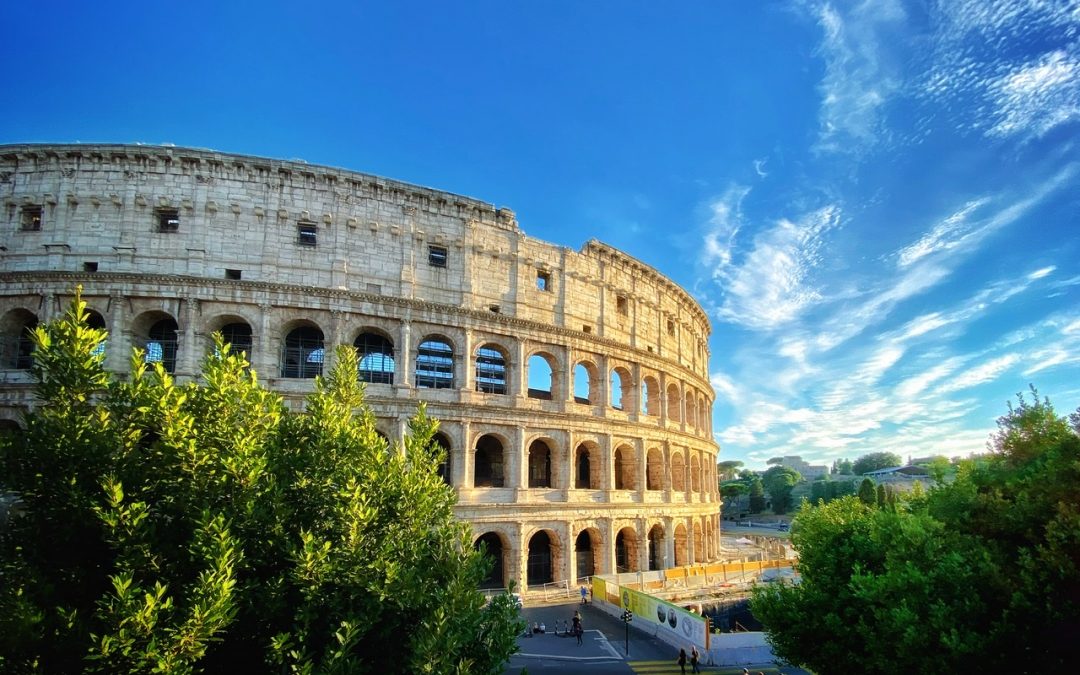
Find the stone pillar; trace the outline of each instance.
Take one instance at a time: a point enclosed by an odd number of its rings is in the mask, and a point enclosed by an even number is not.
[[[520,494],[520,491],[528,489],[528,460],[524,429],[519,426],[515,426],[510,437],[510,447],[506,448],[507,459],[506,464],[509,470],[506,486],[519,490],[518,501],[522,500],[525,495]]]
[[[647,486],[647,447],[644,441],[641,437],[634,438],[636,463],[637,464],[635,474],[637,478],[637,492],[640,504],[645,502],[645,494]]]
[[[669,417],[669,410],[667,390],[667,375],[662,370],[659,374],[658,384],[659,390],[659,413],[661,426],[666,428]]]
[[[467,420],[462,423],[462,436],[461,457],[462,457],[459,481],[454,484],[459,487],[469,489],[474,487],[474,475],[475,453],[472,437],[471,422]]]
[[[574,402],[575,393],[574,368],[576,359],[576,355],[572,349],[568,348],[565,353],[562,373],[565,385],[562,391],[562,397],[560,407],[560,411],[565,411],[570,403]],[[556,390],[553,382],[553,399],[556,395]]]
[[[665,546],[665,550],[663,554],[663,568],[666,569],[674,566],[675,562],[675,527],[674,518],[670,517],[664,517],[663,520],[665,532],[665,537],[664,542]]]
[[[648,534],[648,524],[645,519],[639,518],[636,522],[636,527],[639,539],[637,569],[642,572],[648,571],[649,567],[649,550],[650,544]]]
[[[642,402],[642,395],[641,391],[642,383],[641,370],[640,363],[635,361],[632,365],[631,374],[632,383],[624,383],[624,391],[627,386],[631,387],[629,396],[630,404],[629,409],[625,411],[628,415],[630,421],[635,423],[640,422]]]
[[[574,486],[574,447],[572,433],[566,430],[563,435],[562,448],[552,449],[553,453],[558,459],[558,463],[554,465],[555,459],[553,457],[553,467],[554,487],[564,490],[568,493]],[[568,494],[563,499],[568,499]]]
[[[609,492],[607,501],[611,501],[610,491],[614,490],[614,456],[613,439],[611,434],[602,434],[598,436],[600,448],[599,453],[600,457],[596,467],[601,477],[600,488]]]
[[[597,360],[597,377],[596,398],[599,400],[591,401],[592,405],[599,405],[603,416],[607,416],[608,407],[610,406],[611,392],[611,386],[608,360],[606,356],[598,355]]]
[[[278,363],[279,358],[278,349],[278,341],[280,337],[271,330],[273,307],[268,303],[259,305],[260,313],[260,325],[257,336],[253,336],[255,355],[253,359],[253,364],[257,373],[261,373],[264,377],[279,377],[281,373]]]
[[[395,354],[395,385],[398,389],[398,396],[408,396],[408,391],[413,385],[413,367],[414,359],[412,351],[411,322],[406,318],[400,325],[398,344]]]
[[[597,524],[600,531],[602,540],[600,550],[594,552],[594,559],[600,570],[600,574],[614,574],[616,569],[615,562],[615,534],[613,525],[613,521],[609,518],[604,518],[599,520]]]
[[[528,397],[528,364],[526,360],[526,345],[524,340],[516,340],[512,346],[510,357],[511,363],[507,363],[507,393],[515,396],[522,401]]]
[[[335,365],[336,359],[336,347],[342,343],[342,333],[344,328],[345,316],[343,311],[339,310],[331,310],[330,334],[324,337],[324,352],[322,372],[324,376],[328,375]]]
[[[695,541],[694,518],[690,517],[686,519],[687,535],[687,556],[689,564],[696,564],[697,556],[695,549]]]
[[[474,351],[475,351],[474,340],[474,335],[472,329],[466,329],[464,333],[464,343],[462,347],[462,354],[455,356],[455,370],[460,371],[455,374],[455,381],[457,388],[467,392],[474,392],[476,387],[475,382]]]
[[[517,543],[517,550],[511,555],[512,564],[512,568],[516,570],[516,579],[518,587],[524,590],[528,590],[528,544],[526,528],[524,522],[518,521],[515,524],[516,530],[514,539]]]
[[[132,346],[130,328],[126,322],[127,299],[119,293],[115,293],[110,296],[106,310],[108,314],[108,338],[105,364],[108,370],[114,372],[126,372]]]
[[[555,530],[562,543],[561,547],[562,555],[562,559],[560,567],[557,571],[553,571],[553,575],[555,582],[566,578],[571,588],[576,584],[576,562],[574,551],[572,536],[573,529],[570,522],[562,521],[557,524]]]
[[[177,370],[177,375],[194,376],[195,370],[196,351],[199,351],[197,343],[197,334],[195,328],[198,311],[198,300],[193,298],[185,298],[184,302],[183,335],[182,339],[178,340],[179,359]]]
[[[571,587],[575,586],[579,575],[576,560],[576,539],[575,534],[579,527],[578,523],[574,521],[569,521],[565,523],[566,534],[567,533],[565,550],[567,551],[566,557],[568,562],[568,577]]]

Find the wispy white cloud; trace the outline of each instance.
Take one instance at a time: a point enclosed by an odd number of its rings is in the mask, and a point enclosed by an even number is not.
[[[741,204],[750,191],[748,187],[733,184],[719,197],[713,200],[709,205],[710,216],[704,238],[703,261],[705,265],[713,268],[713,276],[723,276],[727,268],[732,262],[732,252],[735,245],[736,237],[742,226]]]
[[[952,250],[961,245],[966,237],[970,235],[974,227],[970,220],[970,216],[978,209],[986,204],[990,200],[985,197],[967,202],[959,211],[950,215],[936,225],[926,234],[914,243],[900,250],[898,257],[898,266],[903,269],[909,267],[916,262],[934,253]]]
[[[969,388],[995,380],[1003,373],[1018,363],[1021,358],[1019,354],[1011,353],[990,360],[966,371],[953,379],[940,389],[941,393],[949,393]]]
[[[711,384],[715,392],[729,401],[736,401],[738,390],[733,380],[728,376],[720,372],[711,373],[710,380]]]
[[[737,265],[722,264],[732,260],[729,249],[718,246],[712,251],[706,243],[706,258],[719,262],[714,269],[714,278],[722,283],[724,300],[718,311],[722,318],[751,328],[770,330],[790,323],[823,298],[813,283],[812,275],[820,261],[819,251],[826,233],[839,223],[839,207],[829,206],[807,214],[798,221],[784,219],[755,237],[749,251]]]
[[[760,159],[753,162],[754,169],[758,176],[763,178],[768,176],[768,172],[765,171],[766,159]]]
[[[825,75],[820,85],[821,95],[820,126],[818,149],[825,152],[859,151],[876,144],[885,132],[883,122],[884,108],[900,87],[901,81],[882,53],[888,31],[905,21],[906,13],[901,3],[895,0],[865,0],[846,10],[830,2],[820,2],[811,6],[823,34],[819,49],[825,63]]]
[[[1056,50],[1035,61],[1024,64],[988,84],[988,94],[995,108],[993,122],[986,133],[991,136],[1005,136],[1020,134],[1041,137],[1057,126],[1080,118],[1080,60],[1063,50]]]

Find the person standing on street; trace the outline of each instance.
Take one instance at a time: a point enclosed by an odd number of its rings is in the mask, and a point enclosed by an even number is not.
[[[696,646],[692,646],[690,659],[692,667],[692,673],[700,673],[699,662],[700,656]]]
[[[585,585],[581,585],[580,590],[581,604],[587,604],[587,589]]]
[[[685,666],[687,658],[686,654],[685,649],[680,648],[679,656],[677,662],[680,667],[682,675],[686,675]]]

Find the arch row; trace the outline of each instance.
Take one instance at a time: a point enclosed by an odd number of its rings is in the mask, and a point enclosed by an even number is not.
[[[106,300],[98,307],[88,298],[91,326],[111,332],[102,350],[109,354],[106,367],[119,371],[126,367],[129,347],[142,348],[147,363],[160,363],[168,372],[192,376],[212,343],[209,335],[219,331],[235,352],[243,352],[258,371],[282,379],[311,379],[327,371],[337,344],[350,344],[358,354],[358,378],[368,384],[403,386],[419,389],[472,391],[479,395],[510,395],[533,401],[532,405],[574,412],[575,407],[587,406],[636,421],[655,423],[705,437],[711,433],[711,398],[691,384],[666,373],[652,371],[637,364],[577,352],[559,345],[545,345],[497,334],[474,335],[464,329],[413,326],[405,322],[357,315],[326,321],[324,317],[299,315],[272,324],[253,306],[236,306],[198,314],[186,307],[198,302],[173,300],[160,307],[142,306],[136,311]],[[0,369],[28,370],[33,361],[30,334],[40,321],[38,308],[12,307],[0,315]]]

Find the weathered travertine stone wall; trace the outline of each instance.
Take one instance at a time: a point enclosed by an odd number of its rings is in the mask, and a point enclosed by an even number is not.
[[[25,328],[61,312],[74,285],[81,284],[95,320],[109,331],[107,366],[122,371],[131,345],[144,347],[182,378],[194,377],[211,332],[232,331],[262,377],[298,408],[336,343],[355,344],[363,355],[369,398],[386,438],[398,439],[419,400],[442,422],[442,441],[449,449],[446,477],[459,493],[458,513],[501,557],[494,581],[537,584],[623,569],[648,569],[717,558],[719,510],[714,469],[718,450],[710,430],[713,394],[708,381],[708,317],[688,294],[657,271],[596,240],[575,251],[528,237],[518,227],[513,212],[476,200],[368,175],[296,162],[171,147],[108,145],[0,145],[0,417],[14,421],[30,401]]]

